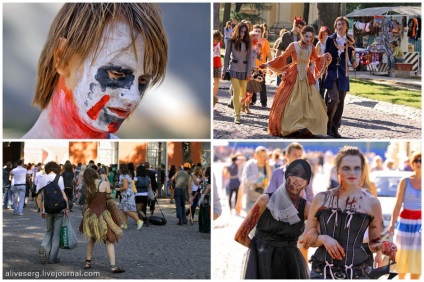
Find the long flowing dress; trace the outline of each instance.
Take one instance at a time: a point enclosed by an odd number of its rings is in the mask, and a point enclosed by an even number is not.
[[[257,223],[255,235],[252,239],[248,252],[246,254],[246,259],[244,265],[244,279],[309,279],[308,268],[306,262],[297,246],[298,237],[304,232],[304,210],[307,202],[303,198],[299,200],[298,212],[300,222],[291,225],[285,222],[275,220],[272,216],[268,208],[266,208]]]
[[[83,215],[82,226],[82,231],[87,239],[94,239],[100,242],[104,242],[109,241],[113,243],[122,237],[122,231],[119,225],[119,218],[117,209],[114,201],[111,196],[104,192],[99,192],[97,187],[97,190],[92,199],[91,203],[86,203],[86,209]]]
[[[325,135],[327,132],[327,116],[325,104],[315,86],[316,80],[309,67],[310,61],[315,61],[317,69],[315,73],[322,73],[322,69],[325,65],[325,57],[316,55],[315,48],[310,44],[306,49],[301,48],[298,41],[290,44],[286,51],[272,61],[268,62],[268,66],[279,73],[286,69],[286,74],[279,86],[276,92],[269,118],[268,132],[275,136],[286,136],[298,131],[307,128],[313,135]],[[291,56],[293,63],[286,65],[286,59]]]
[[[397,272],[402,273],[406,273],[421,274],[421,236],[422,230],[421,219],[422,215],[421,208],[421,190],[415,189],[411,184],[411,183],[408,177],[406,180],[406,185],[403,203],[403,209],[395,226],[394,242],[398,248],[396,255],[396,264],[394,265]]]

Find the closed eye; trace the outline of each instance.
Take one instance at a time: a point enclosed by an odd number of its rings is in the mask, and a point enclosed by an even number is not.
[[[116,79],[120,79],[125,77],[127,75],[123,72],[122,72],[114,70],[108,70],[107,73],[108,71],[109,78]]]

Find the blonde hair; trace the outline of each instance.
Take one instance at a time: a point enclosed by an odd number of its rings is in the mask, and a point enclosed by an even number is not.
[[[44,46],[39,59],[37,80],[33,104],[38,106],[42,109],[46,108],[52,96],[59,79],[59,75],[56,70],[57,63],[67,65],[74,55],[78,55],[79,63],[88,57],[91,52],[97,53],[101,47],[99,44],[102,38],[106,25],[121,21],[128,24],[131,34],[131,45],[136,54],[135,42],[137,35],[141,34],[145,42],[144,65],[144,72],[152,75],[152,85],[161,82],[165,75],[168,53],[168,44],[166,34],[162,22],[160,5],[152,3],[65,3],[56,16],[50,28],[47,40]],[[61,39],[66,39],[66,43],[63,47],[61,62],[54,63],[54,53],[58,48]]]

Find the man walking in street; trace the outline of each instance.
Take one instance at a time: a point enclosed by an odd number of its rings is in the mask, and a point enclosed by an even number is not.
[[[186,195],[188,190],[188,195],[191,195],[190,181],[190,173],[189,173],[191,166],[189,163],[184,163],[182,170],[175,174],[175,175],[171,181],[175,179],[175,183],[174,196],[176,207],[178,220],[178,225],[187,224],[187,221],[185,211]]]
[[[341,120],[344,108],[344,102],[347,91],[349,91],[349,77],[348,62],[350,61],[353,67],[356,68],[359,63],[352,55],[354,55],[354,39],[346,33],[349,28],[349,24],[346,17],[337,17],[334,23],[335,33],[327,38],[325,51],[330,53],[332,57],[331,65],[329,65],[327,75],[323,82],[323,88],[327,89],[326,97],[328,121],[327,128],[327,135],[337,138],[341,138],[339,131],[341,124]]]
[[[268,162],[268,158],[267,149],[262,146],[258,146],[255,150],[255,154],[253,158],[246,162],[245,166],[244,164],[241,180],[242,180],[243,192],[242,194],[246,195],[246,213],[248,213],[255,203],[258,198],[263,194],[267,186],[269,178],[271,174],[271,168]],[[239,202],[243,199],[242,195],[239,195],[238,200]]]
[[[258,66],[272,60],[272,56],[269,41],[265,38],[263,38],[263,33],[264,31],[262,26],[258,24],[253,26],[253,30],[258,36],[258,40],[257,45],[261,50],[260,54],[262,54],[261,58],[260,59],[256,58],[256,66]],[[261,83],[260,100],[262,107],[267,107],[267,94],[265,80],[266,74],[265,76],[265,72],[263,75],[263,79]],[[252,98],[251,105],[255,104],[257,99],[257,94],[253,92]]]
[[[51,206],[48,202],[45,191],[47,185],[55,180],[56,175],[60,175],[60,167],[57,163],[52,161],[45,165],[45,170],[46,174],[39,179],[37,185],[37,191],[38,195],[37,200],[37,204],[41,210],[41,217],[46,220],[46,233],[39,249],[40,260],[42,264],[51,263],[59,263],[58,253],[59,251],[60,233],[63,217],[69,215],[69,209],[68,200],[65,191],[64,181],[62,176],[59,177],[57,185],[61,192],[63,198],[66,202],[66,209],[50,214],[46,207]]]
[[[27,169],[26,169],[22,166],[23,162],[22,160],[18,160],[17,163],[17,167],[12,170],[11,170],[10,174],[13,185],[13,193],[14,197],[13,204],[13,214],[21,216],[25,214],[23,214],[23,209],[25,200],[26,186],[26,181]]]

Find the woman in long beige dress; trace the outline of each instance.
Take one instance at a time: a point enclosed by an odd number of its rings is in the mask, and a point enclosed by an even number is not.
[[[270,113],[268,128],[268,132],[275,136],[305,137],[313,135],[326,135],[327,129],[327,117],[325,104],[315,86],[316,80],[318,77],[325,73],[326,68],[331,61],[331,54],[325,54],[322,56],[318,56],[313,45],[314,29],[312,26],[305,26],[301,32],[301,40],[290,44],[286,50],[278,57],[266,64],[259,65],[261,69],[267,67],[284,75],[283,80],[276,92],[272,107]],[[314,77],[309,67],[310,61],[315,61],[317,77]],[[291,56],[293,62],[287,66],[286,59]]]

